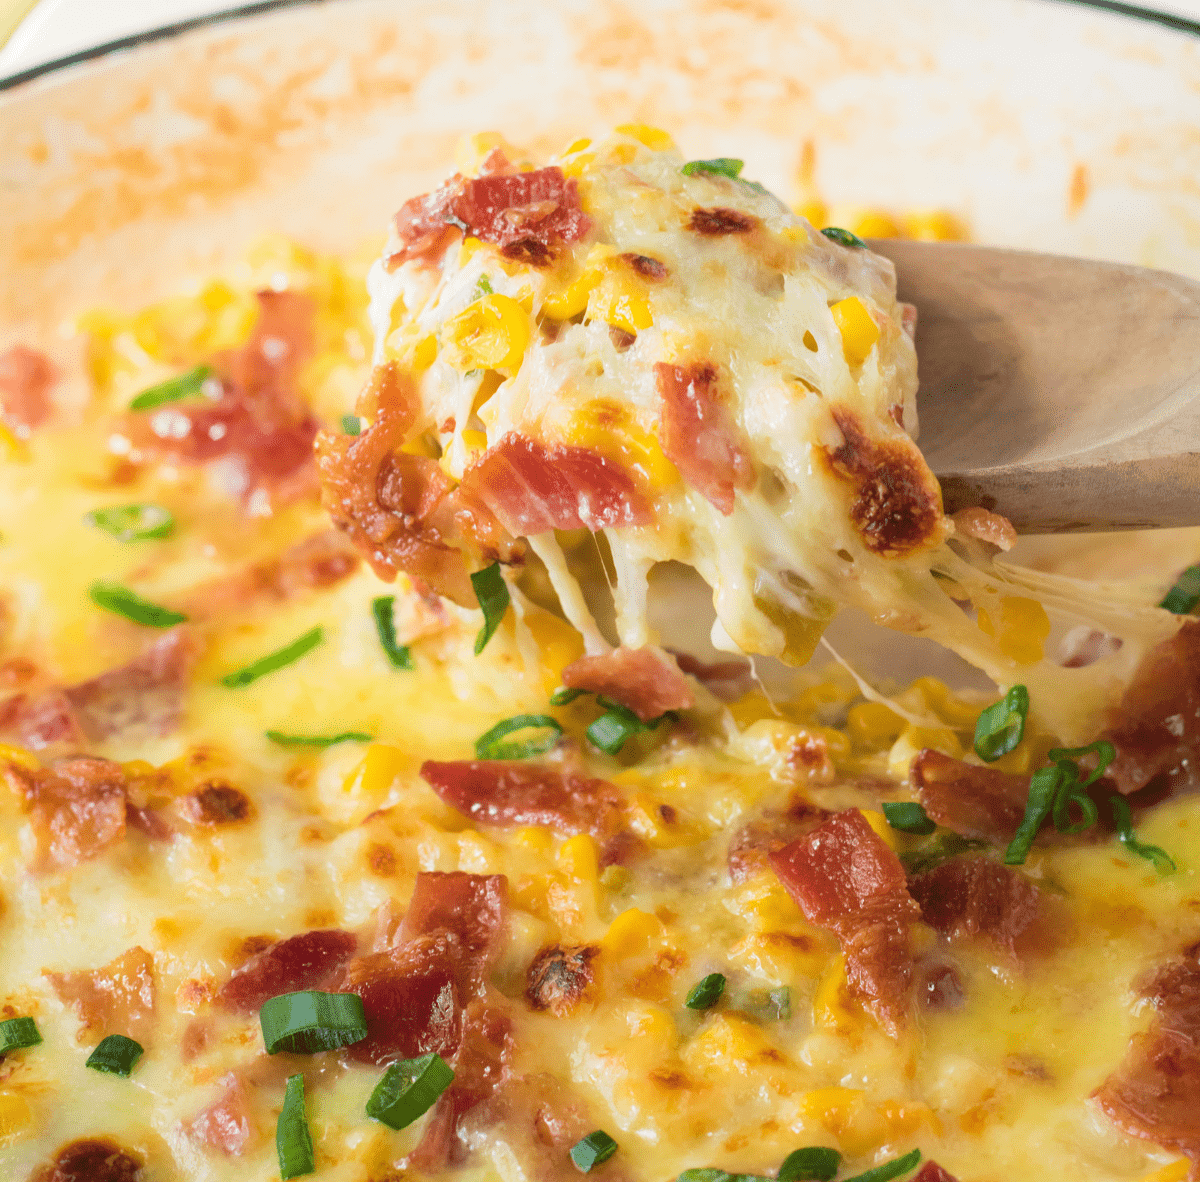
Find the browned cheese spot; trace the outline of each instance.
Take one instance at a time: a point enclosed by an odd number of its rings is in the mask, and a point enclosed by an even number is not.
[[[598,952],[598,947],[588,945],[569,947],[557,945],[542,949],[533,960],[528,970],[526,996],[531,1006],[538,1011],[548,1010],[555,1016],[568,1016],[582,999],[594,976],[591,962]]]
[[[50,1162],[37,1170],[31,1177],[32,1181],[47,1182],[132,1182],[141,1180],[143,1163],[136,1155],[120,1146],[114,1139],[107,1137],[94,1137],[75,1140],[61,1148]]]
[[[250,820],[254,815],[254,808],[249,798],[237,788],[229,784],[217,781],[208,781],[182,799],[181,804],[183,815],[193,824],[213,827],[233,824]]]
[[[722,206],[708,209],[700,208],[693,210],[687,228],[691,231],[706,236],[722,236],[749,232],[757,226],[757,220],[752,216]]]
[[[669,272],[665,264],[653,257],[634,253],[627,253],[620,256],[637,274],[643,278],[656,281],[660,281],[666,278]]]

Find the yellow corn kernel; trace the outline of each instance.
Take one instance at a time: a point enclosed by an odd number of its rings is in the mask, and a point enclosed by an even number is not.
[[[615,132],[634,138],[653,151],[665,151],[674,148],[675,144],[671,136],[663,130],[640,123],[634,123],[617,126]]]
[[[818,1026],[852,1032],[861,1026],[862,1011],[854,1002],[847,989],[844,956],[839,954],[826,971],[814,994],[812,1005],[813,1023]]]
[[[923,676],[914,681],[896,699],[901,706],[910,710],[918,710],[927,715],[931,714],[955,728],[974,728],[980,711],[980,706],[963,700],[943,681],[931,676]]]
[[[565,178],[579,178],[594,161],[597,156],[593,153],[582,153],[576,155],[568,161],[564,161],[561,165],[561,169]]]
[[[743,917],[751,928],[761,932],[777,931],[796,928],[800,914],[795,902],[780,882],[776,874],[765,863],[763,868],[737,887],[729,902],[738,915]]]
[[[898,849],[898,843],[895,832],[881,812],[868,809],[858,809],[873,831],[894,851]]]
[[[568,873],[585,882],[596,883],[599,875],[598,850],[595,840],[588,834],[582,833],[567,840],[559,849],[559,862]]]
[[[635,282],[631,271],[607,271],[601,284],[593,290],[588,302],[589,319],[599,319],[628,333],[635,335],[653,324],[653,315],[645,287]]]
[[[778,1064],[783,1057],[760,1029],[747,1018],[733,1012],[721,1012],[714,1015],[682,1051],[681,1057],[687,1065],[697,1070],[713,1070],[725,1073],[736,1070],[744,1073],[747,1068],[756,1064]]]
[[[807,1120],[822,1123],[831,1133],[839,1134],[850,1124],[862,1106],[864,1094],[862,1090],[836,1086],[832,1086],[808,1092],[800,1099],[799,1108],[801,1113]]]
[[[0,1091],[0,1145],[7,1144],[33,1123],[33,1112],[26,1098],[18,1093],[7,1091]]]
[[[784,241],[794,245],[806,245],[809,241],[809,236],[807,230],[801,225],[785,226],[780,232],[780,236]]]
[[[542,920],[548,920],[551,915],[549,900],[549,888],[556,876],[524,875],[515,878],[510,875],[509,890],[510,902],[514,908],[527,912]]]
[[[559,157],[566,157],[577,153],[588,148],[592,143],[592,139],[587,137],[582,137],[572,142],[562,153]]]
[[[1032,665],[1044,657],[1044,644],[1050,633],[1050,622],[1044,608],[1039,602],[1022,597],[1003,597],[1000,606],[1000,630],[998,636],[991,617],[986,610],[980,608],[977,619],[980,630],[997,640],[1000,651],[1021,665]]]
[[[856,705],[847,713],[846,725],[852,740],[872,750],[882,749],[890,746],[903,732],[908,722],[884,704],[871,701]]]
[[[493,294],[482,297],[445,323],[444,334],[453,364],[462,370],[489,369],[512,376],[519,369],[530,338],[530,320],[521,303],[505,295]]]
[[[844,353],[848,364],[852,367],[861,366],[880,336],[880,329],[859,297],[850,297],[831,305],[831,312],[842,336]]]
[[[568,287],[545,298],[542,304],[542,313],[553,320],[564,321],[585,311],[592,291],[602,280],[602,272],[597,268],[593,267],[584,270]]]
[[[21,747],[9,744],[0,743],[0,760],[8,761],[17,766],[33,771],[40,769],[40,762],[33,753]]]
[[[963,748],[953,731],[945,728],[919,726],[910,724],[893,745],[888,755],[888,772],[894,779],[907,779],[911,762],[922,749],[935,749],[954,758],[962,758]]]
[[[518,831],[514,836],[514,844],[535,853],[549,853],[553,846],[553,838],[549,830],[543,827],[527,827]]]
[[[761,691],[751,691],[728,704],[728,710],[733,717],[740,730],[744,730],[759,720],[770,719],[778,720],[780,716],[779,706],[773,704]]]
[[[3,421],[0,421],[0,457],[9,462],[21,462],[28,460],[28,450],[22,442]]]
[[[470,429],[464,429],[461,434],[461,439],[465,448],[472,454],[480,454],[487,450],[487,435],[482,431]]]
[[[343,787],[346,792],[358,789],[371,791],[388,789],[396,778],[410,766],[407,753],[395,747],[380,743],[371,746],[357,767],[345,777]]]
[[[900,235],[900,229],[890,215],[884,212],[876,210],[867,210],[857,214],[849,230],[861,238],[894,238]]]
[[[662,923],[657,916],[635,909],[628,909],[613,920],[599,943],[605,955],[617,958],[629,956],[643,952],[648,949],[652,941],[661,938],[663,931]]]
[[[903,228],[904,236],[917,240],[928,241],[960,241],[969,240],[969,232],[963,222],[952,214],[943,210],[913,211],[903,216]]]
[[[542,681],[549,696],[560,683],[563,669],[584,654],[584,642],[581,634],[566,621],[542,609],[529,608],[524,615],[524,623],[538,645]]]
[[[1190,1161],[1184,1158],[1180,1158],[1145,1176],[1143,1181],[1166,1182],[1179,1182],[1188,1180],[1191,1165]]]
[[[926,1124],[935,1135],[941,1136],[942,1124],[936,1113],[927,1105],[921,1102],[893,1100],[885,1101],[876,1109],[888,1126],[888,1133],[895,1139],[901,1139],[913,1136],[922,1124]]]
[[[431,334],[418,342],[413,352],[413,368],[417,371],[424,371],[433,363],[437,356],[438,350],[437,337]]]

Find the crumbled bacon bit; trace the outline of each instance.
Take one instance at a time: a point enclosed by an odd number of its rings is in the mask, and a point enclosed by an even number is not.
[[[246,1150],[257,1133],[246,1082],[230,1072],[222,1078],[223,1094],[184,1126],[185,1132],[194,1140],[205,1144],[230,1156],[239,1156]]]
[[[556,1017],[569,1015],[581,1002],[594,977],[591,961],[599,952],[595,945],[569,946],[553,945],[542,949],[531,962],[527,975],[526,997],[534,1010],[548,1010]]]
[[[120,1033],[146,1043],[155,1008],[155,978],[153,957],[140,946],[135,946],[103,967],[91,970],[62,973],[45,972],[58,998],[74,1009],[81,1023],[78,1036],[80,1041],[97,1042],[110,1033]]]
[[[935,1160],[927,1160],[912,1178],[911,1182],[958,1182],[958,1179],[945,1170]]]
[[[52,362],[41,353],[20,345],[15,345],[0,355],[0,416],[9,427],[22,436],[26,436],[50,417],[54,411],[49,393],[58,376]]]
[[[973,507],[960,510],[952,515],[957,534],[994,545],[1003,551],[1012,550],[1016,544],[1017,538],[1016,531],[1009,520],[1001,515],[979,507]]]
[[[18,744],[32,750],[41,751],[53,747],[69,748],[83,745],[84,735],[73,707],[64,691],[59,688],[53,688],[33,697],[19,693],[0,703],[0,738],[8,742]]]
[[[979,838],[1005,846],[1012,840],[1023,818],[1030,782],[1029,775],[1012,775],[993,768],[962,762],[935,750],[927,749],[919,752],[910,765],[909,779],[910,784],[930,818],[937,824],[966,837]]]
[[[180,808],[185,818],[194,825],[216,827],[239,823],[253,819],[255,812],[253,804],[243,791],[227,783],[209,780],[179,800]]]
[[[946,965],[938,965],[929,968],[922,973],[918,989],[918,994],[926,1008],[934,1010],[957,1010],[963,1006],[964,996],[962,982],[953,967]]]
[[[135,1153],[122,1147],[114,1138],[104,1136],[76,1139],[58,1150],[50,1163],[36,1170],[30,1179],[39,1182],[96,1182],[115,1183],[136,1182],[142,1179],[143,1163]]]
[[[724,207],[698,208],[691,213],[687,227],[691,231],[706,236],[720,236],[745,233],[754,229],[758,223],[755,217]]]
[[[670,272],[664,263],[650,256],[634,253],[621,254],[620,258],[632,268],[642,278],[658,282],[666,278]]]
[[[259,952],[232,975],[217,993],[217,1000],[230,1010],[255,1013],[269,998],[285,993],[317,988],[353,955],[357,947],[357,939],[353,933],[330,929],[315,931],[291,937]]]
[[[609,324],[608,332],[611,343],[618,352],[623,352],[636,343],[636,334],[630,332],[617,326]]]
[[[656,647],[647,645],[634,649],[624,647],[599,655],[585,656],[568,665],[561,674],[564,686],[597,693],[630,709],[641,721],[650,721],[671,710],[690,708],[694,702],[684,674],[670,657]]]
[[[750,663],[747,659],[731,660],[708,663],[685,652],[668,649],[682,671],[696,679],[718,698],[728,703],[739,698],[753,685],[753,671]]]
[[[727,852],[727,863],[731,882],[739,884],[761,872],[772,869],[771,855],[786,848],[789,844],[811,833],[825,819],[827,812],[799,800],[784,814],[767,812],[743,825],[732,837]]]

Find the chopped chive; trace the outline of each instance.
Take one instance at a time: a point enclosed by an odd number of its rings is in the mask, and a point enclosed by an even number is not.
[[[1161,602],[1160,607],[1178,615],[1187,615],[1192,613],[1200,599],[1200,564],[1188,566]]]
[[[304,1078],[303,1074],[294,1074],[286,1080],[284,1103],[277,1122],[276,1143],[281,1179],[287,1180],[312,1173],[315,1169],[315,1158],[312,1140],[306,1116]]]
[[[134,504],[113,506],[92,510],[84,515],[85,522],[113,536],[123,542],[165,538],[174,530],[174,520],[172,514],[162,506],[151,504]]]
[[[770,1182],[769,1177],[743,1173],[731,1173],[718,1168],[707,1167],[687,1169],[679,1174],[676,1181],[681,1182]]]
[[[405,1128],[430,1109],[455,1078],[455,1073],[437,1053],[430,1053],[418,1058],[394,1062],[389,1066],[367,1102],[366,1111],[368,1115],[396,1130]]]
[[[354,437],[358,436],[362,431],[362,422],[361,418],[355,415],[343,415],[340,419],[340,423],[344,434]]]
[[[397,644],[394,619],[395,597],[388,595],[374,598],[372,602],[372,611],[379,642],[392,667],[403,670],[413,670],[415,665],[408,647]]]
[[[977,719],[974,737],[974,749],[979,758],[986,762],[992,762],[1013,750],[1022,740],[1029,708],[1029,694],[1025,685],[1015,685],[1008,690],[1004,697],[984,710]]]
[[[563,732],[562,726],[553,717],[537,714],[523,714],[500,721],[475,741],[475,751],[477,759],[504,760],[519,760],[545,753],[554,748]],[[545,729],[552,732],[541,737],[510,741],[508,736],[521,730],[534,728]]]
[[[726,157],[720,157],[710,160],[696,160],[686,163],[682,168],[682,173],[689,176],[698,175],[722,175],[732,179],[737,179],[744,165],[744,161],[739,159]]]
[[[580,696],[588,693],[585,689],[564,687],[560,686],[554,690],[549,699],[549,704],[556,707],[568,705]]]
[[[890,1181],[915,1169],[921,1159],[921,1153],[919,1149],[915,1149],[905,1155],[870,1169],[856,1176],[848,1178],[845,1182],[871,1182]]]
[[[812,1146],[793,1151],[783,1160],[776,1177],[778,1181],[815,1181],[826,1182],[834,1179],[841,1163],[842,1157],[839,1151],[828,1147]]]
[[[570,1156],[575,1165],[582,1173],[587,1174],[613,1156],[618,1148],[617,1142],[603,1130],[595,1130],[579,1140],[570,1149]]]
[[[146,389],[136,395],[129,404],[131,411],[142,411],[202,393],[203,384],[213,375],[212,369],[205,365],[200,365],[187,372]]]
[[[693,1010],[705,1010],[711,1008],[717,1004],[725,989],[726,983],[726,977],[720,973],[713,973],[708,975],[691,988],[684,1003],[686,1007]]]
[[[1043,822],[1054,806],[1056,796],[1064,782],[1063,775],[1055,764],[1037,769],[1032,775],[1023,819],[1005,853],[1004,862],[1009,865],[1020,865],[1024,863]]]
[[[891,827],[908,833],[925,836],[936,831],[936,825],[927,815],[922,805],[915,802],[884,802],[882,806],[883,815]]]
[[[479,277],[476,283],[475,293],[473,298],[478,299],[485,295],[495,294],[488,275],[484,274]]]
[[[346,742],[366,743],[373,740],[373,735],[351,731],[328,736],[316,735],[291,735],[269,729],[266,733],[267,738],[275,744],[285,748],[326,748]]]
[[[860,238],[851,232],[839,227],[826,227],[820,231],[825,237],[847,248],[867,248],[866,243]]]
[[[944,830],[935,838],[918,849],[900,854],[899,858],[907,874],[914,875],[926,872],[957,855],[975,849],[986,849],[988,844],[984,840],[966,838],[959,834]]]
[[[144,1049],[138,1042],[119,1034],[112,1034],[105,1037],[96,1047],[86,1062],[85,1066],[101,1072],[128,1077],[136,1063],[144,1053]]]
[[[32,1017],[23,1016],[0,1021],[0,1054],[13,1050],[25,1048],[40,1044],[43,1040]]]
[[[259,1015],[264,1045],[269,1055],[282,1051],[310,1054],[355,1043],[367,1036],[368,1030],[361,998],[354,993],[328,993],[316,991],[300,991],[274,996],[262,1005]]]
[[[1113,808],[1119,840],[1132,852],[1151,862],[1159,875],[1166,875],[1175,871],[1177,867],[1174,861],[1166,851],[1155,845],[1144,843],[1137,839],[1133,831],[1130,808],[1126,800],[1113,795],[1110,799]]]
[[[158,628],[167,628],[189,620],[186,614],[165,608],[144,599],[123,585],[105,582],[98,582],[89,589],[89,596],[96,605],[140,625]]]
[[[294,662],[323,642],[323,628],[318,626],[288,645],[248,665],[222,677],[220,681],[226,688],[238,688],[246,686],[262,677]]]
[[[619,753],[630,736],[657,729],[668,714],[644,723],[628,708],[601,696],[596,699],[606,709],[605,713],[589,724],[586,731],[587,738],[596,748],[611,756]]]
[[[470,580],[484,616],[484,626],[480,631],[475,642],[474,653],[479,655],[491,639],[508,609],[510,598],[507,586],[501,574],[500,564],[496,562],[488,567],[470,575]]]

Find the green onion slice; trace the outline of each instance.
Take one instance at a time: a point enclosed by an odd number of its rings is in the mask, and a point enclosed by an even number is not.
[[[730,1173],[718,1168],[708,1167],[687,1169],[677,1176],[677,1182],[767,1182],[771,1181],[768,1177],[742,1173]]]
[[[542,754],[554,748],[563,732],[563,728],[558,721],[549,716],[537,714],[523,714],[500,721],[476,740],[475,751],[477,759],[504,760],[519,760]],[[537,738],[520,739],[513,741],[506,740],[512,734],[525,729],[547,729],[550,733]]]
[[[923,836],[935,832],[937,826],[927,815],[922,805],[915,802],[886,802],[882,804],[883,814],[889,825],[904,832]]]
[[[1200,599],[1200,563],[1189,567],[1185,570],[1161,602],[1160,607],[1178,615],[1187,615],[1192,613]]]
[[[226,688],[238,688],[247,686],[262,677],[294,662],[318,646],[323,640],[323,628],[319,625],[288,645],[248,665],[222,677],[220,681]]]
[[[394,617],[395,597],[387,595],[374,598],[372,602],[372,612],[378,638],[385,655],[394,668],[404,670],[413,670],[415,665],[408,647],[397,644]]]
[[[310,1054],[355,1043],[367,1036],[368,1030],[362,1000],[354,993],[329,993],[314,991],[300,991],[275,996],[265,1002],[260,1010],[260,1022],[264,1044],[269,1055],[282,1051]]]
[[[476,282],[476,288],[474,298],[477,299],[485,295],[490,295],[494,293],[494,290],[487,275],[483,273]]]
[[[437,1054],[432,1053],[413,1059],[391,1063],[366,1104],[366,1114],[396,1130],[405,1128],[430,1109],[455,1078],[454,1070]]]
[[[584,689],[560,686],[554,690],[549,699],[549,704],[556,707],[568,705],[581,696],[588,693]]]
[[[507,586],[501,574],[501,565],[497,562],[482,570],[471,574],[470,580],[484,616],[484,626],[480,631],[475,642],[474,653],[480,655],[499,626],[509,606],[510,598]]]
[[[737,179],[744,165],[744,161],[739,159],[726,157],[721,157],[709,160],[696,160],[686,163],[682,168],[682,173],[689,176],[696,175],[722,175],[732,179]]]
[[[839,227],[826,227],[820,231],[825,237],[847,248],[867,248],[866,243],[850,231]]]
[[[354,437],[358,436],[362,431],[362,422],[361,418],[355,415],[343,415],[340,419],[340,423],[344,434]]]
[[[779,1169],[777,1176],[777,1181],[829,1181],[834,1179],[841,1163],[842,1157],[839,1151],[828,1147],[812,1146],[793,1151],[784,1160]]]
[[[32,1017],[23,1016],[0,1021],[0,1054],[13,1050],[25,1048],[40,1044],[43,1040]]]
[[[281,1179],[286,1180],[312,1173],[315,1169],[315,1155],[306,1115],[305,1102],[304,1075],[295,1073],[286,1080],[284,1103],[277,1122],[276,1143]]]
[[[618,1148],[617,1142],[603,1130],[595,1130],[579,1140],[570,1148],[570,1157],[578,1169],[585,1174],[611,1158]]]
[[[283,748],[314,748],[321,749],[347,742],[367,743],[373,740],[373,735],[351,731],[327,736],[317,735],[292,735],[269,729],[265,734],[269,740]]]
[[[784,986],[776,989],[752,991],[747,998],[746,1009],[750,1015],[760,1020],[790,1020],[791,1014],[790,987]]]
[[[1133,831],[1130,808],[1126,800],[1113,795],[1110,799],[1113,808],[1119,840],[1132,852],[1151,862],[1159,875],[1166,875],[1175,871],[1177,867],[1174,861],[1166,851],[1155,845],[1144,843],[1137,839]]]
[[[685,1007],[694,1010],[706,1010],[717,1004],[725,989],[726,983],[726,977],[720,973],[712,973],[703,978],[689,992],[685,1001]]]
[[[170,535],[174,528],[174,516],[165,508],[155,504],[114,505],[85,513],[84,521],[124,542],[164,538]]]
[[[670,714],[666,714],[644,723],[629,709],[600,695],[597,700],[607,711],[586,727],[586,737],[596,748],[609,755],[617,755],[631,735],[656,730]]]
[[[140,625],[158,628],[167,628],[189,620],[186,614],[171,610],[144,599],[123,585],[101,581],[94,584],[89,591],[89,596],[96,605]]]
[[[890,1161],[868,1170],[856,1176],[848,1178],[845,1182],[871,1182],[890,1181],[910,1172],[917,1167],[921,1159],[921,1153],[919,1149],[914,1149],[904,1156]]]
[[[1023,738],[1029,706],[1029,694],[1025,685],[1015,685],[1009,689],[1004,697],[984,710],[977,720],[974,737],[974,749],[979,758],[986,762],[992,762],[1016,748]]]
[[[957,855],[975,849],[986,849],[988,845],[986,841],[968,838],[953,832],[943,830],[928,843],[915,850],[903,853],[899,857],[907,875],[914,875],[926,872]]]
[[[87,1060],[85,1066],[101,1072],[128,1077],[134,1066],[143,1054],[145,1049],[137,1042],[121,1034],[112,1034],[105,1037],[96,1047]]]
[[[201,393],[204,384],[213,374],[212,369],[205,365],[200,365],[182,375],[170,379],[142,391],[133,398],[129,406],[132,411],[142,411],[187,398]]]

